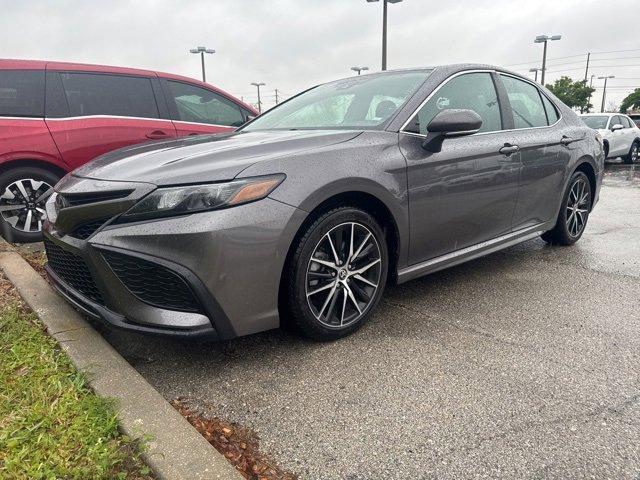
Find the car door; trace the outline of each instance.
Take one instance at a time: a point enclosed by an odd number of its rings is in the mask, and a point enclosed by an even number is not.
[[[75,168],[100,155],[118,148],[155,139],[168,139],[176,137],[176,131],[168,115],[162,115],[155,96],[160,94],[160,100],[164,101],[158,86],[155,90],[153,84],[157,79],[141,76],[86,72],[47,72],[46,123],[65,162]]]
[[[519,147],[520,158],[522,163],[520,174],[518,199],[513,218],[513,229],[518,230],[535,226],[548,221],[557,215],[557,210],[563,190],[563,184],[566,166],[570,159],[571,152],[585,136],[581,131],[567,126],[560,118],[559,111],[547,96],[532,82],[510,75],[501,73],[499,77],[505,91],[513,118],[514,128],[511,132],[510,142]]]
[[[496,90],[492,73],[483,71],[454,75],[433,92],[400,132],[399,144],[408,166],[409,215],[411,228],[409,252],[409,263],[414,264],[474,245],[510,232],[512,215],[516,201],[521,156],[508,146],[509,133],[504,131],[503,114]],[[483,121],[479,134],[446,138],[439,153],[429,151],[422,147],[429,123],[439,111],[457,108],[471,109],[480,115]]]
[[[637,130],[633,121],[624,115],[619,115],[621,120],[624,128],[623,130],[624,134],[624,152],[621,154],[627,154],[630,150],[633,143],[637,137]]]
[[[624,128],[615,130],[615,132],[613,129],[615,125],[621,125],[624,127],[623,121],[619,115],[611,117],[609,124],[610,133],[607,137],[609,141],[609,157],[613,158],[627,153],[625,150],[625,135]]]
[[[163,79],[164,90],[167,98],[172,119],[178,136],[183,136],[201,134],[220,133],[232,131],[246,122],[250,113],[245,111],[236,103],[212,90],[185,82],[176,80]]]

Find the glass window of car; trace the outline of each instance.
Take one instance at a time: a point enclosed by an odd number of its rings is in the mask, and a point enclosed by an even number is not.
[[[158,110],[150,79],[142,77],[91,73],[69,73],[65,72],[60,75],[68,104],[70,116],[106,115],[149,118],[159,118]]]
[[[607,129],[607,124],[609,117],[605,115],[582,115],[581,118],[585,124],[589,127],[593,129]]]
[[[548,125],[552,125],[559,120],[559,115],[557,110],[555,106],[546,96],[542,94],[541,96],[542,98],[547,117]]]
[[[540,94],[538,88],[527,82],[507,75],[500,75],[507,93],[513,114],[515,129],[524,128],[540,127],[548,125],[547,118]]]
[[[489,73],[469,73],[454,77],[439,88],[423,106],[418,113],[406,127],[406,131],[423,134],[427,134],[428,125],[435,116],[443,110],[452,109],[469,109],[477,113],[482,119],[481,132],[489,132],[502,130],[502,122],[497,95],[493,81]]]
[[[431,70],[392,72],[351,77],[315,87],[285,102],[263,114],[242,130],[248,131],[274,129],[320,129],[324,128],[337,129],[374,129],[381,128],[413,94],[426,79]]]
[[[630,120],[625,116],[619,116],[619,117],[624,128],[631,128],[632,126],[632,124]]]
[[[182,82],[168,81],[169,88],[171,95],[175,102],[176,116],[175,120],[229,126],[240,126],[246,121],[238,105],[233,102],[214,92],[209,90]]]
[[[0,70],[0,116],[29,117],[43,117],[44,113],[44,71],[36,70]]]
[[[615,125],[619,124],[622,125],[622,121],[620,117],[621,116],[615,116],[611,117],[609,125],[609,129],[612,129]]]

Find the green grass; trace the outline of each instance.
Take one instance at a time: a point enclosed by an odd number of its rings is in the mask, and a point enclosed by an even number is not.
[[[45,333],[36,316],[21,305],[6,280],[0,279],[2,294],[0,298],[0,478],[31,479],[151,479],[149,469],[139,460],[137,444],[120,434],[113,403],[95,395],[88,386],[85,376],[76,370],[54,340]]]

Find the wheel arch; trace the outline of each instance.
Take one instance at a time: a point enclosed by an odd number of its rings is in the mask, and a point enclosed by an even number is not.
[[[306,230],[319,216],[336,207],[349,206],[361,209],[373,216],[383,229],[386,239],[389,256],[388,281],[393,283],[396,281],[398,264],[401,254],[401,248],[403,244],[401,240],[401,230],[396,217],[386,203],[377,196],[367,191],[351,189],[335,193],[314,203],[312,208],[306,210],[308,214],[297,230],[289,247],[287,253],[280,277],[279,296],[279,306],[283,306],[286,296],[286,282],[284,278],[296,249],[299,240]]]
[[[18,158],[16,159],[6,160],[0,164],[0,174],[2,174],[9,170],[21,167],[32,167],[41,168],[59,176],[61,178],[69,171],[62,166],[47,160],[45,160],[34,158]]]
[[[595,169],[592,164],[592,162],[586,157],[577,162],[576,168],[573,170],[572,174],[578,171],[582,171],[588,178],[590,184],[591,194],[591,209],[595,201],[596,192],[597,186],[597,178]]]

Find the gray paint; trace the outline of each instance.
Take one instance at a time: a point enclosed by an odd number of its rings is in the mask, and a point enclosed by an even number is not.
[[[90,191],[100,178],[102,190],[117,189],[133,181],[133,194],[116,204],[110,201],[62,210],[55,225],[47,224],[44,231],[52,240],[85,256],[104,291],[107,306],[138,325],[162,324],[186,331],[200,321],[140,303],[117,279],[99,253],[100,246],[115,247],[169,261],[186,270],[202,283],[219,307],[211,321],[220,339],[278,327],[278,294],[286,256],[303,222],[321,203],[341,193],[354,192],[374,196],[386,206],[399,235],[398,279],[399,283],[520,242],[553,227],[568,178],[580,163],[589,163],[596,174],[595,203],[599,191],[603,169],[603,153],[592,131],[567,107],[545,90],[561,112],[561,121],[550,127],[513,130],[511,117],[505,118],[505,131],[445,139],[440,153],[424,150],[421,136],[399,130],[428,96],[451,75],[470,70],[503,71],[483,65],[454,65],[435,68],[421,87],[382,128],[362,131],[318,130],[239,132],[136,146],[110,153],[79,169],[56,187],[58,191]],[[97,218],[104,212],[122,211],[156,186],[218,181],[276,173],[285,173],[287,178],[267,199],[230,209],[133,224],[107,226],[85,242],[66,235],[80,219]],[[519,145],[521,150],[509,156],[497,152],[506,143]],[[511,113],[502,88],[498,87],[503,113]],[[563,136],[574,140],[568,145],[561,144]]]

